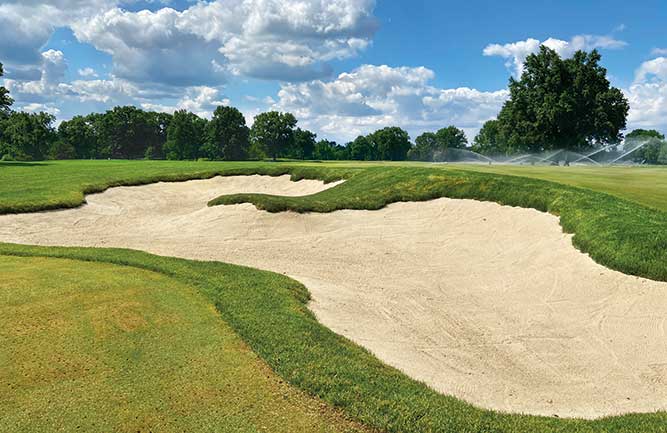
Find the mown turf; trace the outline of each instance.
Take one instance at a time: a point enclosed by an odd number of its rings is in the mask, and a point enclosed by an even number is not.
[[[285,384],[260,360],[219,316],[213,305],[195,289],[162,274],[132,267],[49,258],[25,258],[0,256],[0,399],[0,432],[184,432],[326,432],[359,431],[356,426],[325,405]]]
[[[667,432],[667,413],[633,415],[590,421],[501,414],[478,409],[456,399],[438,394],[381,363],[367,352],[319,325],[305,306],[308,291],[299,284],[279,275],[217,263],[206,263],[158,257],[138,252],[86,249],[40,248],[5,245],[0,247],[0,254],[17,255],[58,256],[129,265],[160,272],[203,291],[217,307],[222,316],[257,353],[281,376],[293,384],[343,409],[345,413],[373,427],[397,432]],[[0,180],[16,182],[32,175],[37,177],[27,183],[38,192],[46,183],[46,173],[59,173],[67,178],[56,187],[49,187],[58,200],[46,202],[34,190],[23,197],[18,188],[0,182],[0,209],[10,212],[41,208],[63,202],[63,191],[100,190],[107,186],[210,176],[216,174],[291,174],[297,178],[348,179],[342,185],[308,197],[277,197],[262,195],[236,195],[219,198],[213,204],[251,202],[264,209],[326,212],[338,209],[377,209],[395,201],[424,200],[439,197],[470,198],[539,209],[560,215],[564,230],[575,233],[574,241],[577,247],[591,254],[599,263],[629,273],[667,281],[667,213],[603,193],[525,177],[507,176],[440,166],[362,164],[352,163],[295,165],[246,163],[197,166],[149,163],[143,173],[138,165],[122,162],[116,167],[112,161],[103,166],[88,162],[56,163],[49,168],[22,167],[3,172],[6,166],[0,166]],[[65,169],[86,171],[79,177],[69,178]],[[76,206],[77,200],[66,202]]]
[[[275,371],[289,382],[344,410],[346,414],[368,425],[390,432],[449,432],[453,433],[510,432],[522,433],[544,432],[635,432],[640,433],[667,432],[667,413],[630,415],[592,421],[503,414],[475,408],[464,402],[438,393],[383,364],[366,351],[319,324],[306,307],[308,295],[305,287],[282,275],[214,262],[199,262],[155,256],[136,251],[103,249],[35,247],[0,244],[0,255],[32,257],[47,256],[125,265],[161,273],[189,286],[198,288],[214,303],[222,316],[238,333]],[[245,400],[236,408],[256,411],[257,405]],[[291,419],[293,414],[276,409],[276,416]],[[188,410],[174,411],[174,416],[187,416]],[[191,408],[197,409],[197,401]],[[225,410],[224,404],[217,409]]]

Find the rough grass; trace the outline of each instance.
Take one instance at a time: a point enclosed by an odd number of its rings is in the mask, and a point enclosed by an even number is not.
[[[516,433],[551,432],[629,432],[646,433],[667,431],[667,413],[629,415],[591,421],[504,414],[476,408],[455,398],[442,395],[383,364],[368,352],[319,324],[306,307],[308,293],[305,287],[282,275],[215,262],[200,262],[155,256],[137,251],[104,249],[36,247],[0,244],[0,255],[32,257],[57,257],[130,266],[161,273],[186,285],[197,288],[213,302],[224,319],[276,372],[290,383],[319,397],[330,404],[339,407],[348,415],[372,427],[391,432],[449,432],[453,433],[510,432]],[[245,400],[241,403],[227,402],[217,409],[224,412],[226,403],[240,409],[250,405],[250,410],[257,410],[257,405]],[[275,416],[291,419],[300,415],[289,412],[290,408],[279,408]],[[174,413],[184,417],[188,411]]]
[[[219,316],[213,305],[195,289],[163,274],[100,262],[92,263],[50,258],[25,258],[0,256],[0,334],[2,341],[0,348],[0,432],[44,432],[48,431],[121,432],[153,431],[168,432],[292,432],[296,431],[323,432],[359,431],[358,426],[346,420],[331,408],[283,383]]]

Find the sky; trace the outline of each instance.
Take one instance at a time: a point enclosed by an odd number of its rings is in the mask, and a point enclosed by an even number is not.
[[[386,126],[401,126],[413,137],[451,124],[463,129],[471,141],[484,122],[495,117],[508,96],[507,85],[510,76],[520,77],[524,58],[543,44],[568,57],[579,49],[599,49],[611,83],[623,91],[631,104],[627,129],[649,128],[667,132],[667,6],[663,0],[619,1],[500,1],[481,0],[453,1],[431,0],[229,0],[197,1],[183,0],[0,0],[0,60],[5,70],[4,84],[15,100],[14,109],[51,112],[59,122],[88,112],[101,112],[118,105],[135,105],[146,109],[169,112],[183,108],[209,118],[217,105],[232,105],[242,110],[249,124],[257,113],[270,110],[291,111],[299,120],[299,126],[315,131],[319,137],[344,142]]]

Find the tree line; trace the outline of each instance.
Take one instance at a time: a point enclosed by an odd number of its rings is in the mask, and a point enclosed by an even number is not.
[[[200,159],[223,160],[271,159],[394,161],[453,161],[458,152],[468,150],[487,155],[511,155],[521,153],[537,153],[555,149],[582,151],[621,142],[630,105],[620,90],[611,86],[606,77],[607,71],[599,64],[601,57],[597,51],[576,53],[572,58],[564,59],[548,47],[541,47],[540,51],[527,57],[521,78],[509,78],[509,97],[496,119],[487,121],[471,143],[460,128],[449,126],[417,136],[413,144],[406,131],[398,127],[386,127],[343,144],[317,137],[315,133],[297,126],[297,120],[291,113],[267,112],[256,115],[252,126],[248,127],[242,113],[234,107],[222,106],[216,108],[210,120],[182,109],[172,114],[148,111],[132,106],[116,107],[105,112],[75,117],[54,127],[55,117],[46,113],[28,113],[11,110],[12,101],[7,90],[0,86],[0,158],[7,160],[80,159],[158,159],[191,160]],[[651,140],[632,157],[645,162],[667,164],[667,145],[662,134],[656,131],[636,130],[625,138]]]

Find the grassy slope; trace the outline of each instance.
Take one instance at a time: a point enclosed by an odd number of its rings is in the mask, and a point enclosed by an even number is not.
[[[631,415],[591,421],[502,414],[475,408],[464,402],[438,393],[383,364],[366,351],[319,324],[306,307],[308,295],[305,287],[282,275],[215,262],[199,262],[156,256],[136,251],[103,249],[36,247],[0,244],[0,255],[62,257],[132,266],[164,274],[184,284],[198,288],[214,303],[222,316],[247,343],[281,376],[291,383],[318,396],[327,402],[341,408],[349,415],[368,425],[391,432],[448,432],[452,433],[477,432],[547,433],[554,432],[635,432],[640,433],[667,432],[667,413]],[[276,415],[290,417],[289,413],[276,411]]]
[[[300,212],[328,212],[340,209],[378,209],[390,203],[401,201],[420,201],[440,197],[465,198],[497,202],[503,204],[537,209],[559,215],[564,230],[575,234],[573,242],[581,251],[589,253],[595,260],[609,267],[629,274],[667,281],[667,213],[646,207],[605,194],[534,179],[450,169],[444,170],[415,167],[375,167],[358,172],[341,185],[310,196],[302,197],[280,197],[257,194],[240,194],[224,196],[211,201],[210,205],[250,202],[260,208],[273,212],[289,210]]]
[[[6,245],[1,248],[4,254],[55,255],[126,264],[158,271],[200,288],[214,301],[223,316],[271,367],[290,382],[342,408],[349,414],[370,425],[390,431],[503,432],[594,432],[607,431],[640,432],[667,431],[666,413],[623,416],[590,422],[501,414],[476,409],[458,400],[438,394],[383,365],[366,352],[319,325],[305,307],[307,292],[298,284],[281,276],[217,263],[202,263],[156,257],[141,253],[77,249],[35,248]],[[297,177],[349,178],[345,184],[310,197],[290,198],[255,195],[221,197],[220,203],[251,201],[268,210],[327,211],[346,207],[376,209],[394,201],[428,199],[443,196],[473,198],[529,207],[560,214],[564,229],[576,232],[575,244],[602,263],[632,273],[666,280],[665,252],[667,248],[665,213],[599,193],[536,180],[458,170],[453,168],[383,167],[360,170],[357,164],[331,164],[336,170],[322,170],[330,165],[306,164],[291,172]],[[145,183],[149,176],[171,176],[168,165],[148,164],[145,173],[136,173],[138,163],[119,163],[119,167],[107,167],[94,173],[95,163],[55,163],[51,168],[14,167],[9,176],[0,164],[0,179],[19,181],[34,174],[37,178],[32,185],[45,184],[45,173],[81,166],[87,168],[86,182],[96,182],[95,191],[117,182],[120,171],[132,177],[119,179],[124,182]],[[278,174],[286,171],[283,165],[222,164],[195,172],[193,168],[176,167],[179,177],[208,177],[213,171]],[[4,211],[25,210],[15,204],[23,197],[23,206],[29,208],[44,206],[37,194],[4,193],[5,184],[0,183],[0,205],[8,203]],[[84,182],[80,179],[62,180],[70,191],[76,191]]]
[[[667,212],[667,167],[574,167],[502,166],[468,165],[456,167],[462,169],[535,178],[609,193],[624,199],[632,201]]]
[[[219,316],[212,304],[195,289],[162,274],[115,265],[48,258],[24,258],[0,256],[0,336],[3,343],[0,347],[0,432],[86,431],[130,432],[145,431],[176,432],[251,432],[258,431],[279,432],[308,431],[315,432],[358,431],[355,426],[327,406],[283,383]]]

